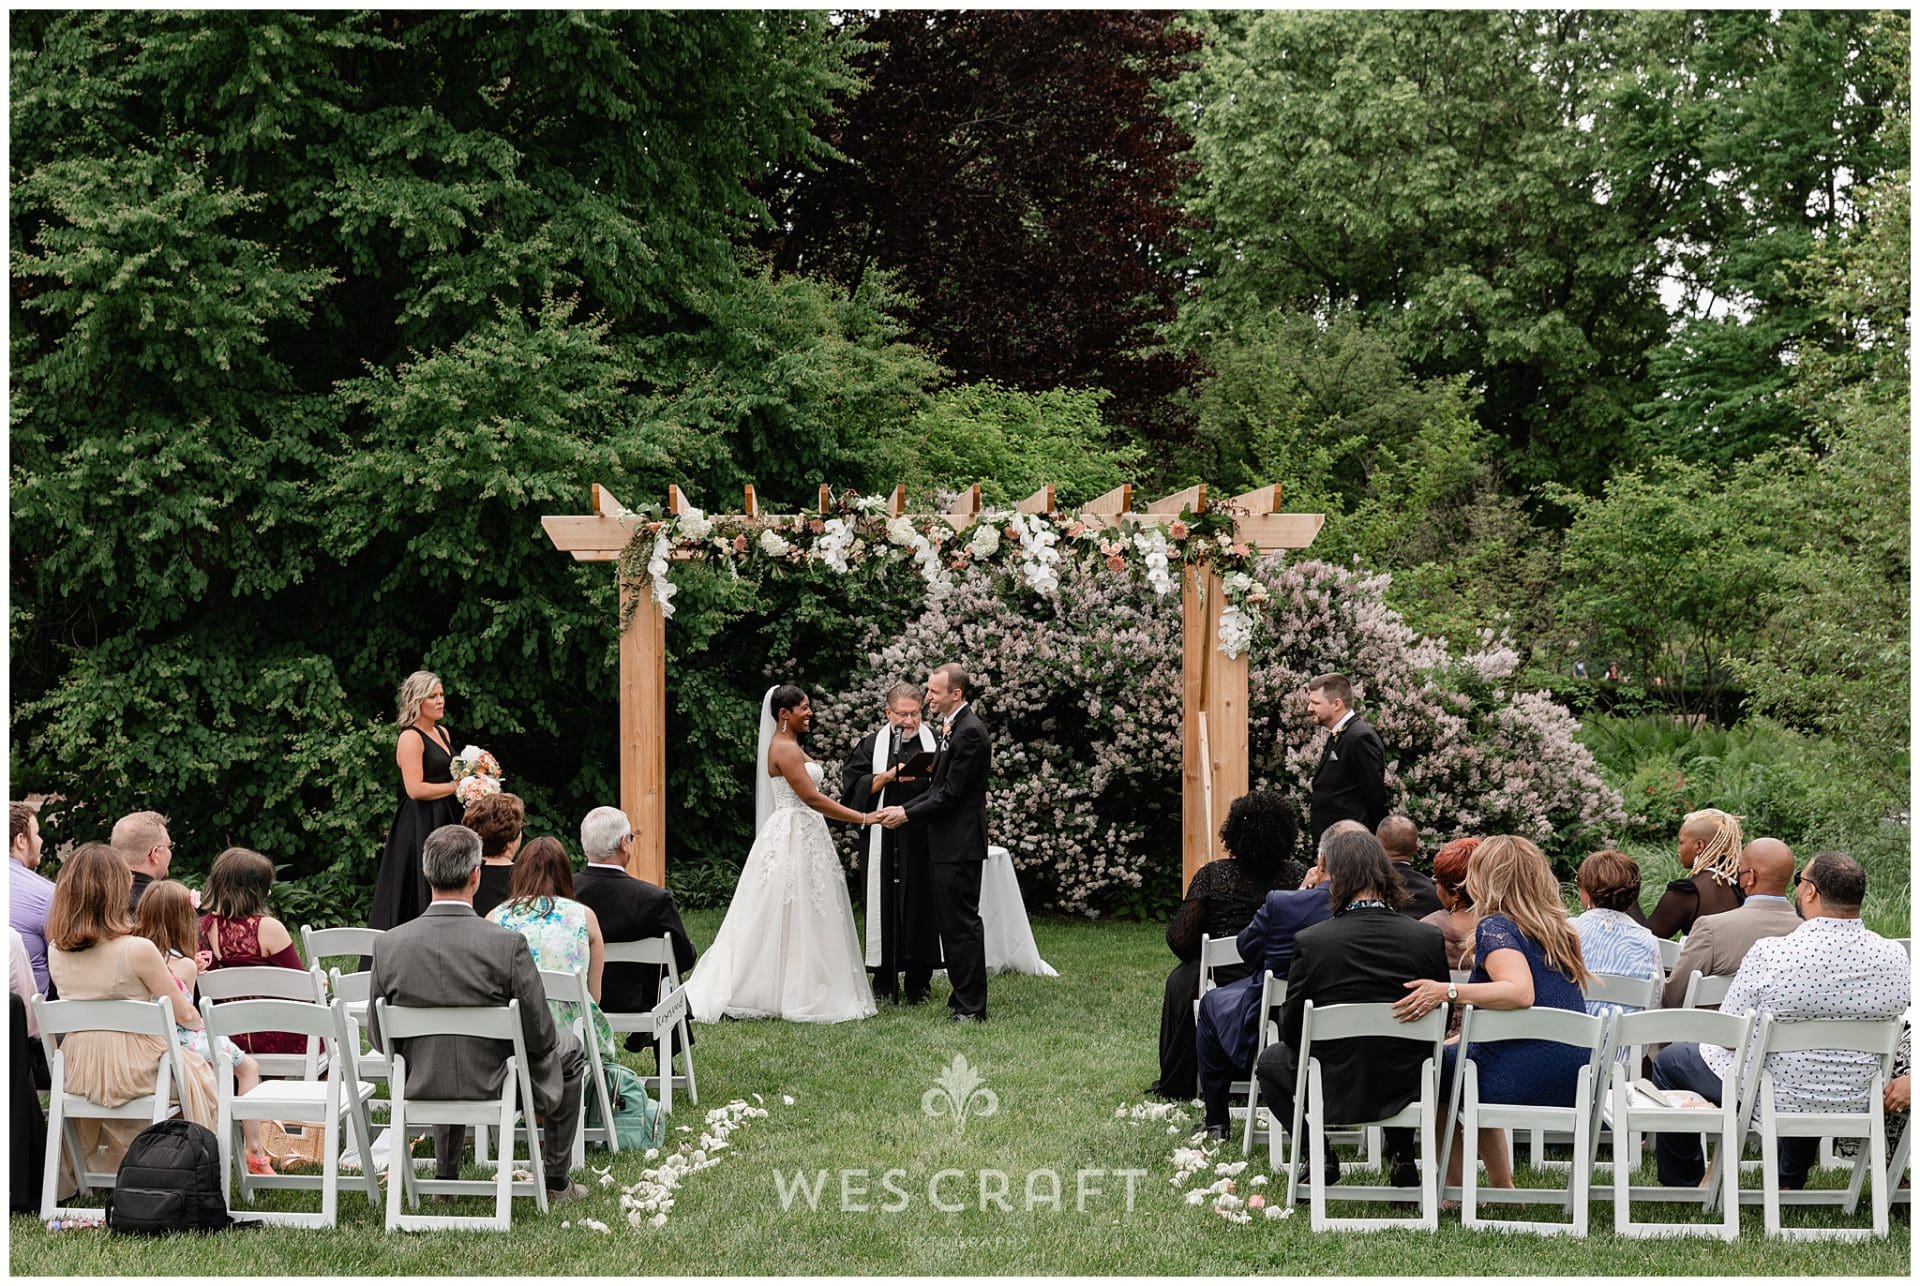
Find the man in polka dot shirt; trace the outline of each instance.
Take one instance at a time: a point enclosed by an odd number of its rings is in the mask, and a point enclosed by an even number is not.
[[[1816,853],[1800,874],[1794,897],[1805,922],[1790,934],[1756,942],[1746,956],[1720,1009],[1738,1015],[1767,1010],[1780,1022],[1821,1019],[1898,1020],[1910,1005],[1909,961],[1901,946],[1868,930],[1859,917],[1867,883],[1864,869],[1844,852]],[[1773,1054],[1768,1060],[1780,1111],[1861,1108],[1876,1064],[1871,1055],[1833,1050]],[[1668,1046],[1653,1060],[1653,1080],[1660,1088],[1688,1090],[1718,1105],[1721,1098],[1721,1077],[1734,1060],[1731,1050],[1712,1045],[1684,1043]],[[1655,1137],[1660,1182],[1678,1186],[1697,1184],[1705,1170],[1697,1135],[1662,1134]],[[1779,1174],[1782,1188],[1800,1188],[1817,1155],[1817,1139],[1780,1139]]]

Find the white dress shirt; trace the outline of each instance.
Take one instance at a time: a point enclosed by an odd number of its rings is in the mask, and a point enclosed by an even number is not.
[[[1787,935],[1758,940],[1748,952],[1720,1009],[1735,1016],[1769,1010],[1776,1020],[1793,1021],[1819,1019],[1898,1020],[1911,1003],[1909,960],[1900,945],[1869,931],[1861,920],[1817,917]],[[1814,1050],[1770,1055],[1767,1066],[1774,1080],[1776,1105],[1781,1111],[1856,1110],[1863,1105],[1876,1060],[1859,1052]],[[1712,1072],[1723,1076],[1733,1061],[1730,1049],[1702,1043],[1701,1057]]]

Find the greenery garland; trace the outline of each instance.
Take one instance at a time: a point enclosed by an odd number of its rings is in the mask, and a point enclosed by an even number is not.
[[[1059,585],[1058,566],[1064,558],[1085,565],[1101,562],[1114,574],[1140,577],[1161,597],[1178,589],[1178,569],[1212,567],[1221,573],[1226,596],[1218,634],[1219,649],[1231,659],[1250,645],[1256,609],[1270,596],[1255,572],[1256,550],[1235,539],[1237,508],[1219,504],[1196,514],[1190,506],[1166,523],[1142,521],[1138,515],[1027,514],[1008,509],[983,509],[969,526],[958,530],[943,514],[891,515],[887,499],[847,491],[835,496],[826,512],[770,516],[710,515],[689,505],[676,514],[636,513],[622,518],[636,528],[618,563],[623,586],[649,594],[668,618],[673,615],[672,563],[698,561],[728,568],[735,576],[750,568],[781,572],[816,563],[842,575],[871,564],[913,566],[935,601],[951,592],[951,572],[988,564],[1012,576],[1037,595],[1052,598]],[[633,606],[629,595],[623,628]]]

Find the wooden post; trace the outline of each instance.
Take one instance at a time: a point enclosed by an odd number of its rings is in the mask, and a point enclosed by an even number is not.
[[[1218,650],[1217,633],[1226,598],[1222,577],[1211,565],[1182,568],[1182,667],[1183,689],[1182,765],[1183,801],[1183,892],[1200,867],[1220,856],[1217,834],[1232,803],[1247,792],[1249,779],[1247,744],[1248,657],[1245,653],[1230,659]]]
[[[632,603],[632,617],[619,642],[619,804],[635,831],[628,869],[638,878],[664,887],[665,839],[665,619],[646,584],[622,586],[622,610]]]

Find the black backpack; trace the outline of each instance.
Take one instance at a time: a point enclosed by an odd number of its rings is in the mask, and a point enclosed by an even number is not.
[[[153,1235],[183,1231],[217,1231],[238,1225],[228,1212],[222,1189],[219,1151],[216,1136],[205,1127],[186,1119],[176,1118],[151,1125],[140,1132],[129,1145],[107,1200],[106,1226],[117,1232]]]

